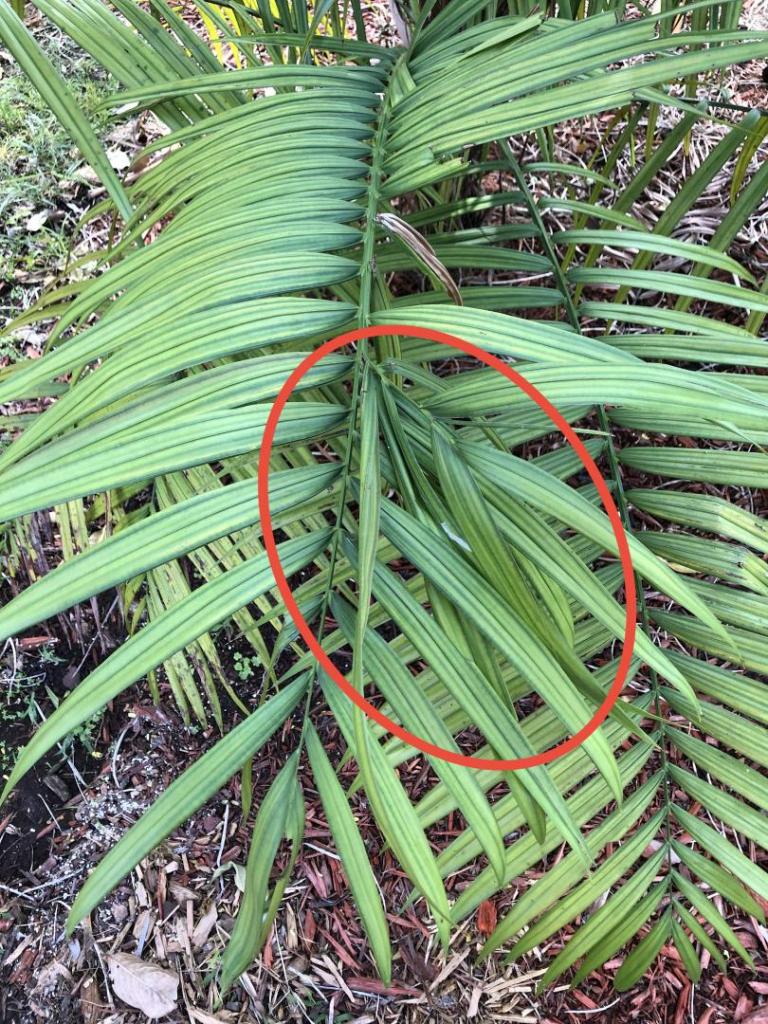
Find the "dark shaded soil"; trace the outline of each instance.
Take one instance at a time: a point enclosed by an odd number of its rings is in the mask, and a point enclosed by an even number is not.
[[[55,817],[71,797],[75,784],[74,777],[66,758],[52,756],[43,759],[21,779],[7,805],[0,829],[0,882],[12,882],[33,872],[48,858]],[[52,661],[26,656],[25,663],[37,662],[33,697],[22,681],[18,695],[4,701],[0,718],[0,750],[3,755],[3,775],[7,774],[15,752],[29,741],[40,719],[34,712],[32,699],[46,715],[54,706],[50,694],[59,699],[65,697],[71,688],[72,671],[77,663],[73,651],[60,651]],[[75,746],[69,763],[85,781],[93,773],[82,748]],[[9,693],[15,692],[12,678],[9,684]]]

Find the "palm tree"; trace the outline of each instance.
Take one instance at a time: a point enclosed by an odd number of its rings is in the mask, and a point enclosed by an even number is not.
[[[365,796],[383,836],[429,911],[441,941],[483,902],[565,843],[567,850],[500,920],[482,955],[510,941],[513,960],[578,918],[581,922],[542,978],[548,984],[578,963],[575,981],[626,948],[616,987],[629,988],[669,941],[695,979],[699,944],[720,964],[726,946],[751,964],[750,955],[708,896],[714,892],[761,920],[768,875],[742,851],[738,836],[765,846],[768,699],[764,687],[768,533],[760,518],[705,486],[761,488],[767,475],[766,343],[758,337],[768,299],[727,248],[765,195],[768,166],[748,172],[766,122],[756,111],[734,121],[710,155],[680,186],[651,229],[633,215],[633,205],[697,124],[721,109],[695,94],[698,76],[767,54],[766,36],[737,30],[737,4],[674,7],[659,15],[561,8],[556,18],[529,7],[463,0],[402,6],[403,40],[389,49],[366,40],[364,10],[353,2],[350,33],[335,3],[205,6],[210,31],[239,65],[227,68],[166,1],[39,0],[38,8],[96,58],[123,87],[107,101],[117,118],[150,108],[170,131],[146,147],[131,183],[120,182],[66,89],[12,9],[0,2],[0,33],[103,180],[116,233],[92,280],[54,291],[20,321],[57,316],[44,358],[16,363],[0,376],[0,401],[57,395],[0,456],[2,519],[10,524],[49,508],[60,524],[76,520],[101,538],[29,587],[0,612],[0,632],[7,637],[116,586],[131,633],[53,712],[18,758],[4,793],[50,748],[144,676],[160,701],[159,667],[186,718],[215,718],[223,738],[164,792],[87,879],[68,919],[71,930],[132,868],[282,730],[285,760],[256,812],[244,900],[222,964],[220,987],[229,987],[262,947],[302,844],[307,761],[382,978],[391,978],[388,921],[350,802]],[[564,757],[517,771],[477,769],[430,755],[435,780],[414,803],[397,773],[414,749],[358,711],[302,645],[273,578],[256,497],[257,459],[273,400],[308,353],[341,331],[374,328],[376,336],[322,358],[301,380],[278,421],[270,463],[270,512],[295,602],[329,656],[347,655],[350,684],[399,726],[456,755],[469,729],[483,758],[518,759],[553,748],[593,719],[613,679],[626,616],[618,540],[575,451],[552,440],[553,421],[510,381],[435,342],[398,331],[404,324],[450,333],[511,364],[584,436],[585,451],[604,468],[639,583],[632,681],[599,729]],[[264,666],[263,699],[227,732],[218,702],[224,676],[213,631],[232,622]],[[679,238],[678,226],[717,173],[740,153],[733,203],[707,245]],[[583,166],[560,160],[559,135],[604,111],[611,114],[606,159]],[[333,722],[360,771],[354,794],[343,790],[324,740]],[[649,149],[629,185],[615,189],[615,165],[645,119]],[[457,809],[466,829],[435,856],[428,829]],[[453,903],[444,879],[473,863],[478,871]],[[662,105],[682,112],[666,135],[653,130]],[[273,868],[285,838],[291,853],[275,880]],[[569,226],[556,229],[549,211],[563,211]]]

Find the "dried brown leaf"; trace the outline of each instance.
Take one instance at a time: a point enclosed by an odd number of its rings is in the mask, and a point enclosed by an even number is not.
[[[497,911],[494,903],[489,900],[485,900],[479,905],[477,915],[477,928],[480,933],[486,935],[490,935],[496,927],[497,921]]]
[[[115,993],[122,1001],[133,1008],[142,1010],[149,1019],[157,1019],[175,1010],[177,1006],[178,977],[175,973],[126,953],[117,953],[108,958],[109,971]]]
[[[746,1016],[741,1019],[741,1024],[768,1024],[768,1005],[764,1005],[757,1008]]]
[[[84,1024],[96,1024],[109,1015],[109,1007],[103,1002],[96,976],[91,976],[84,981],[80,993],[80,1004]]]
[[[422,266],[435,278],[440,282],[455,304],[462,306],[463,301],[459,290],[449,271],[443,264],[426,238],[405,221],[393,213],[381,213],[377,215],[376,220],[390,236],[398,238],[413,254]]]

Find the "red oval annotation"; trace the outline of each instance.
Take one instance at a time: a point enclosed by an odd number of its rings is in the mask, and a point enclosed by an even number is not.
[[[264,432],[258,467],[258,497],[264,545],[277,587],[300,634],[327,675],[371,719],[405,742],[433,757],[470,768],[498,771],[524,769],[548,763],[578,748],[605,720],[618,699],[628,675],[633,653],[636,629],[636,594],[634,569],[624,528],[607,484],[586,448],[572,427],[546,397],[522,375],[502,360],[467,341],[451,334],[414,325],[401,324],[361,328],[340,335],[321,345],[304,359],[287,378],[271,408]],[[479,360],[498,372],[517,386],[544,412],[573,448],[596,488],[607,514],[615,537],[623,573],[626,607],[623,647],[613,682],[595,715],[575,735],[540,753],[515,759],[481,758],[440,747],[402,727],[365,699],[329,658],[301,613],[281,564],[273,531],[269,499],[269,467],[278,420],[301,378],[325,356],[349,344],[379,336],[395,336],[421,339],[447,345]]]

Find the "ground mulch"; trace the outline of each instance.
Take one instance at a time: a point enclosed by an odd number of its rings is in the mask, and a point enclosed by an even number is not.
[[[80,1024],[139,1024],[148,1018],[124,1005],[109,985],[109,957],[126,952],[179,977],[178,1011],[164,1018],[169,1024],[280,1021],[394,1022],[511,1021],[548,1023],[572,1021],[722,1024],[733,1021],[766,1024],[768,984],[767,930],[731,912],[729,920],[758,963],[754,974],[735,962],[725,977],[702,951],[703,978],[692,987],[673,948],[666,948],[640,987],[618,996],[610,981],[621,960],[610,962],[574,990],[563,984],[537,995],[536,981],[571,929],[517,964],[503,965],[501,953],[478,965],[475,955],[500,914],[540,872],[518,879],[457,930],[447,957],[439,949],[421,902],[408,906],[409,885],[380,839],[363,798],[354,808],[384,897],[396,952],[392,984],[386,988],[377,978],[309,773],[301,772],[308,814],[302,852],[263,954],[217,1009],[210,979],[239,905],[238,873],[247,856],[249,829],[241,816],[238,777],[136,869],[68,940],[63,931],[66,913],[90,869],[140,815],[156,794],[215,741],[215,731],[185,727],[167,693],[157,708],[138,687],[108,709],[93,733],[92,751],[77,747],[49,760],[12,801],[0,825],[0,964],[5,984],[0,997],[0,1021],[10,1024]],[[50,690],[65,688],[73,663],[40,661],[33,648],[20,648],[11,666],[8,649],[3,656],[3,679],[45,673]],[[269,742],[254,762],[255,806],[299,735],[295,722]],[[416,792],[422,783],[423,766],[416,758],[402,767],[404,784]],[[461,822],[448,820],[432,830],[436,849],[459,832]],[[257,683],[249,682],[240,695],[253,700]],[[343,749],[326,730],[325,742]],[[353,782],[353,764],[341,779]]]

